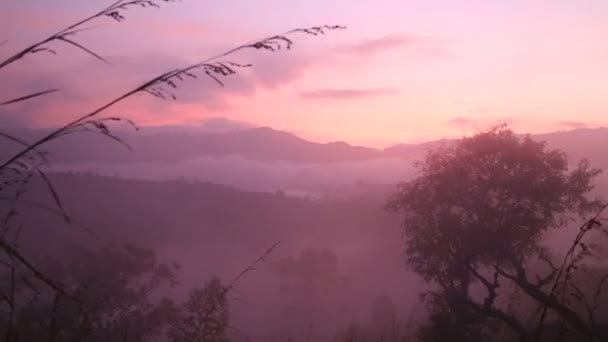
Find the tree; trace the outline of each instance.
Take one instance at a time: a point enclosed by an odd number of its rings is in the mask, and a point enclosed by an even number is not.
[[[227,293],[227,289],[218,278],[213,278],[203,289],[196,289],[192,291],[188,300],[181,306],[168,331],[169,341],[174,342],[224,342],[228,341],[227,332],[229,317]]]
[[[370,315],[370,330],[374,337],[382,341],[390,342],[399,340],[399,330],[397,313],[396,308],[391,298],[385,295],[379,295],[373,300]]]
[[[407,264],[427,281],[435,285],[439,290],[429,295],[431,308],[440,304],[441,310],[432,310],[433,317],[459,332],[463,340],[468,340],[466,330],[477,325],[500,321],[522,338],[529,334],[526,324],[499,305],[497,299],[500,285],[513,284],[535,302],[554,312],[576,331],[587,336],[596,333],[580,313],[565,301],[559,299],[548,286],[557,281],[559,269],[550,261],[548,248],[540,243],[544,234],[565,227],[576,219],[587,218],[601,208],[600,200],[588,198],[594,177],[601,173],[584,160],[569,172],[566,155],[562,151],[548,149],[544,143],[535,141],[528,136],[520,138],[505,126],[501,125],[430,152],[423,161],[416,164],[419,174],[412,180],[402,184],[389,202],[389,207],[403,214],[402,225],[406,244]],[[532,280],[530,262],[538,259],[543,260],[549,269],[548,273]],[[454,319],[460,319],[459,324],[452,324]],[[456,314],[445,317],[450,312]]]
[[[47,287],[35,286],[35,278],[24,273],[15,281],[8,280],[12,273],[2,273],[1,290],[2,294],[7,294],[7,305],[0,306],[0,333],[4,341],[148,341],[163,335],[176,311],[175,305],[167,298],[153,299],[153,293],[176,284],[176,265],[165,264],[158,261],[154,251],[130,245],[120,246],[111,244],[95,248],[88,248],[78,244],[71,244],[65,247],[65,255],[50,258],[40,266],[42,270],[61,283],[62,287],[76,294],[78,301],[67,298]]]
[[[337,318],[349,309],[342,295],[348,288],[348,279],[340,272],[338,256],[329,250],[322,249],[306,248],[295,257],[288,256],[281,259],[275,266],[274,270],[276,274],[283,300],[279,303],[281,319],[277,323],[277,338],[283,339],[296,336],[308,336],[314,332],[314,337],[321,339],[333,328],[328,324],[335,324]]]

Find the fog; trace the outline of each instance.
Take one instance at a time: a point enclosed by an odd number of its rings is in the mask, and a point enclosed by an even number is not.
[[[606,62],[597,56],[608,56],[604,6],[592,1],[575,9],[566,3],[458,4],[431,2],[289,2],[274,0],[252,3],[150,0],[80,1],[22,1],[0,4],[0,272],[0,342],[444,342],[486,342],[608,341],[608,130],[604,125]]]
[[[417,328],[424,325],[429,315],[420,296],[435,286],[426,282],[407,266],[401,216],[386,209],[386,204],[400,182],[407,182],[419,175],[414,162],[422,159],[426,153],[448,143],[406,147],[415,154],[351,161],[299,162],[238,155],[211,156],[205,155],[172,162],[61,162],[50,165],[47,172],[66,212],[70,214],[71,224],[66,224],[62,216],[51,209],[57,205],[44,182],[35,181],[20,208],[22,222],[28,226],[20,240],[26,245],[34,246],[33,255],[44,257],[46,250],[58,252],[75,243],[91,246],[102,246],[108,242],[132,244],[152,249],[158,259],[179,264],[178,285],[172,288],[161,286],[153,296],[167,296],[177,301],[186,299],[193,287],[204,287],[213,276],[228,284],[243,271],[248,270],[229,292],[230,322],[227,334],[234,341],[302,339],[329,341],[357,327],[359,333],[368,336],[392,332],[401,336],[414,336]],[[567,228],[542,236],[550,254],[558,256],[569,248],[581,221],[573,218]],[[604,195],[606,191],[605,176],[596,180],[595,195]],[[482,300],[484,291],[478,284],[471,289],[471,295]],[[53,230],[53,243],[50,247],[39,240]],[[569,155],[570,168],[575,168],[582,155]],[[601,234],[592,233],[598,247],[603,244]],[[543,270],[545,265],[536,261],[529,265]],[[276,243],[276,248],[266,255],[265,251]],[[52,152],[61,157],[62,149],[56,149]],[[296,151],[291,159],[298,159]]]
[[[53,166],[52,171],[73,171],[91,173],[107,176],[115,176],[123,178],[153,180],[168,180],[182,178],[192,181],[196,180],[234,186],[244,190],[272,192],[283,191],[289,194],[314,196],[325,195],[340,195],[340,189],[347,187],[354,187],[358,182],[381,186],[395,184],[410,177],[413,171],[412,161],[402,158],[381,158],[358,162],[340,162],[320,164],[295,164],[288,162],[265,162],[252,160],[238,155],[218,157],[206,156],[174,163],[96,163],[58,164]]]
[[[240,331],[230,333],[237,341],[246,335],[255,340],[281,340],[286,337],[312,334],[312,338],[329,339],[353,321],[367,323],[371,318],[374,303],[380,298],[389,298],[398,315],[395,319],[405,322],[417,304],[423,282],[404,268],[398,218],[384,210],[384,197],[376,195],[318,199],[293,197],[283,194],[251,192],[205,183],[191,183],[184,181],[146,181],[73,174],[54,174],[52,178],[73,221],[84,225],[96,234],[91,236],[76,225],[66,226],[60,217],[24,206],[23,210],[29,213],[24,220],[31,228],[21,239],[36,241],[46,231],[53,229],[57,248],[73,238],[87,245],[119,240],[153,248],[160,259],[179,263],[181,267],[179,274],[180,285],[163,293],[182,299],[192,286],[202,286],[214,275],[228,282],[276,242],[280,242],[276,249],[240,281],[231,294],[231,324]],[[32,199],[52,207],[52,200],[41,183]]]

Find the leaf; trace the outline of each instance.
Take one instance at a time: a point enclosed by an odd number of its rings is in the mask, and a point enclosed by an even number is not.
[[[73,41],[64,37],[65,36],[62,36],[58,38],[58,39],[72,45],[77,47],[82,50],[96,58],[106,63],[110,63],[108,61],[94,52],[88,49],[80,44]]]
[[[0,106],[5,105],[13,104],[15,103],[24,101],[37,97],[52,93],[59,91],[58,89],[50,89],[42,91],[41,91],[27,95],[13,99],[0,103]]]
[[[0,132],[0,136],[26,147],[30,145],[29,143],[6,133]],[[44,161],[46,161],[46,157],[44,153],[35,149],[34,148],[34,152]]]
[[[50,181],[47,177],[46,174],[39,169],[36,169],[37,173],[42,177],[52,195],[55,202],[63,217],[66,222],[66,223],[71,224],[71,220],[62,204],[62,203],[58,194],[54,187]]]

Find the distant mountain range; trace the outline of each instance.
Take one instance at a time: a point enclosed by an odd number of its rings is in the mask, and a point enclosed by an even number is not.
[[[180,133],[173,131],[149,134],[128,133],[122,132],[116,134],[132,147],[131,151],[100,135],[84,134],[74,134],[50,143],[47,149],[53,156],[53,160],[60,163],[89,162],[111,162],[116,163],[139,162],[175,162],[205,156],[215,157],[236,155],[258,161],[283,161],[293,163],[325,163],[366,160],[381,157],[382,151],[364,147],[352,146],[343,142],[336,142],[323,144],[307,141],[292,134],[267,128],[247,128],[249,129],[219,133],[196,133],[192,132]],[[42,132],[22,131],[18,135],[30,141]],[[1,145],[3,151],[9,151],[13,142],[3,141]]]
[[[106,163],[122,163],[145,162],[169,163],[204,157],[240,156],[252,160],[264,162],[278,162],[314,164],[325,163],[356,162],[384,158],[421,158],[428,150],[450,141],[446,140],[435,141],[419,144],[407,144],[397,145],[382,149],[350,145],[344,142],[318,143],[305,140],[293,134],[265,127],[251,128],[242,125],[241,129],[220,131],[155,129],[151,132],[128,132],[122,131],[117,134],[132,147],[131,151],[100,135],[80,134],[65,137],[49,144],[47,148],[57,163],[101,162]],[[587,158],[599,166],[608,166],[605,150],[608,145],[608,128],[583,129],[535,135],[536,139],[547,141],[550,147],[562,149],[574,160]],[[45,132],[41,131],[21,130],[12,133],[30,142]],[[9,154],[18,147],[8,140],[0,140],[1,155]]]
[[[603,128],[589,129],[585,128],[581,129],[543,134],[534,136],[537,139],[546,141],[550,147],[562,150],[569,156],[570,162],[578,162],[583,158],[588,159],[594,167],[598,167],[604,169],[606,174],[608,172],[608,128]]]
[[[571,130],[532,135],[533,139],[546,142],[548,147],[561,150],[567,154],[568,158],[571,163],[577,163],[584,158],[588,159],[594,167],[599,167],[605,169],[608,173],[608,128],[602,127],[600,128],[583,128]],[[449,143],[454,140],[443,139],[443,140],[432,141],[419,144],[405,144],[392,146],[383,150],[384,154],[388,155],[404,157],[419,157],[424,153],[441,145]]]
[[[418,144],[396,145],[383,149],[355,146],[342,142],[322,143],[308,141],[293,134],[267,128],[255,128],[241,124],[235,125],[230,122],[218,121],[211,126],[181,126],[145,127],[139,132],[116,130],[117,134],[132,146],[132,151],[101,135],[83,134],[67,136],[51,143],[47,148],[51,155],[51,170],[87,173],[131,179],[162,180],[184,179],[194,181],[203,181],[232,186],[244,190],[268,192],[282,191],[295,196],[336,196],[383,195],[397,183],[409,179],[415,172],[413,161],[423,158],[428,151],[443,144],[449,144],[452,140],[441,140]],[[591,165],[608,171],[608,159],[605,153],[608,142],[608,128],[594,129],[581,129],[537,135],[536,139],[548,141],[548,146],[565,150],[572,165],[584,158],[590,159]],[[0,140],[0,161],[15,151],[18,146],[8,140]],[[27,130],[10,132],[25,141],[31,141],[46,132]],[[608,175],[604,174],[601,178],[605,180]]]

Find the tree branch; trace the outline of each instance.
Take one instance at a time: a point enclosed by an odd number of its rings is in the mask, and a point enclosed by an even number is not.
[[[594,216],[581,225],[579,231],[570,248],[564,257],[554,280],[553,285],[548,295],[546,295],[540,291],[539,291],[546,299],[541,301],[542,311],[536,330],[535,337],[539,340],[542,329],[542,325],[546,317],[547,309],[550,307],[562,315],[562,313],[569,317],[568,322],[588,335],[593,335],[591,328],[585,325],[583,320],[575,312],[560,304],[555,299],[555,295],[563,273],[569,270],[568,262],[573,260],[572,258],[576,249],[580,244],[587,232],[601,224],[599,217],[608,206],[608,204],[604,204]]]
[[[549,266],[551,270],[549,274],[546,276],[541,278],[539,275],[536,275],[537,281],[537,285],[540,289],[541,288],[545,286],[551,282],[555,277],[557,274],[559,269],[552,263],[548,256],[547,256],[543,252],[539,253],[538,258],[543,261]]]

